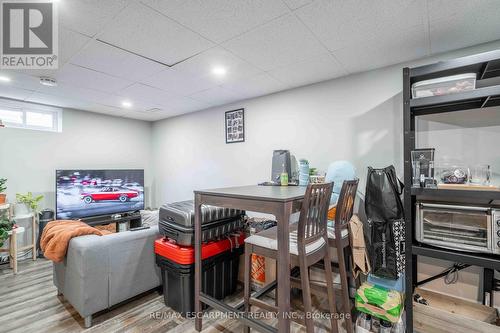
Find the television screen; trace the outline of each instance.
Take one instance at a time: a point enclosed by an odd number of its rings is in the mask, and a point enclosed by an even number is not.
[[[144,209],[144,170],[56,170],[56,210],[58,219],[72,219],[134,211]]]

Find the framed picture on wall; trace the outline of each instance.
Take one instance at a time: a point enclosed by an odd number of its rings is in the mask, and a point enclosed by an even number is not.
[[[231,143],[244,142],[245,140],[244,129],[245,131],[244,120],[244,109],[243,108],[239,109],[225,112],[225,131],[226,143]]]

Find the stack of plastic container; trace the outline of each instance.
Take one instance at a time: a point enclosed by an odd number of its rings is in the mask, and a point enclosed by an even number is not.
[[[192,317],[194,309],[194,246],[183,246],[176,244],[167,238],[155,240],[156,262],[161,271],[165,304],[186,317]],[[244,233],[240,232],[223,239],[202,244],[202,292],[217,299],[221,299],[235,292],[238,276],[239,258],[243,251],[243,246],[245,237]]]

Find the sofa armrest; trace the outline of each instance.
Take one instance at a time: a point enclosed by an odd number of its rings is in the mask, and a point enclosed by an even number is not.
[[[78,312],[82,317],[86,317],[109,307],[109,283],[108,279],[109,273],[109,256],[107,236],[88,235],[74,238],[70,241],[67,254],[65,259],[62,263],[54,264],[54,282],[57,288]]]

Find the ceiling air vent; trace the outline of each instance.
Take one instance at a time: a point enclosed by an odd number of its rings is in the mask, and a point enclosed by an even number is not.
[[[153,108],[145,110],[145,112],[152,113],[163,111],[159,108]]]
[[[43,86],[48,86],[53,87],[57,86],[57,81],[55,79],[48,77],[40,77],[40,84],[45,85]]]

